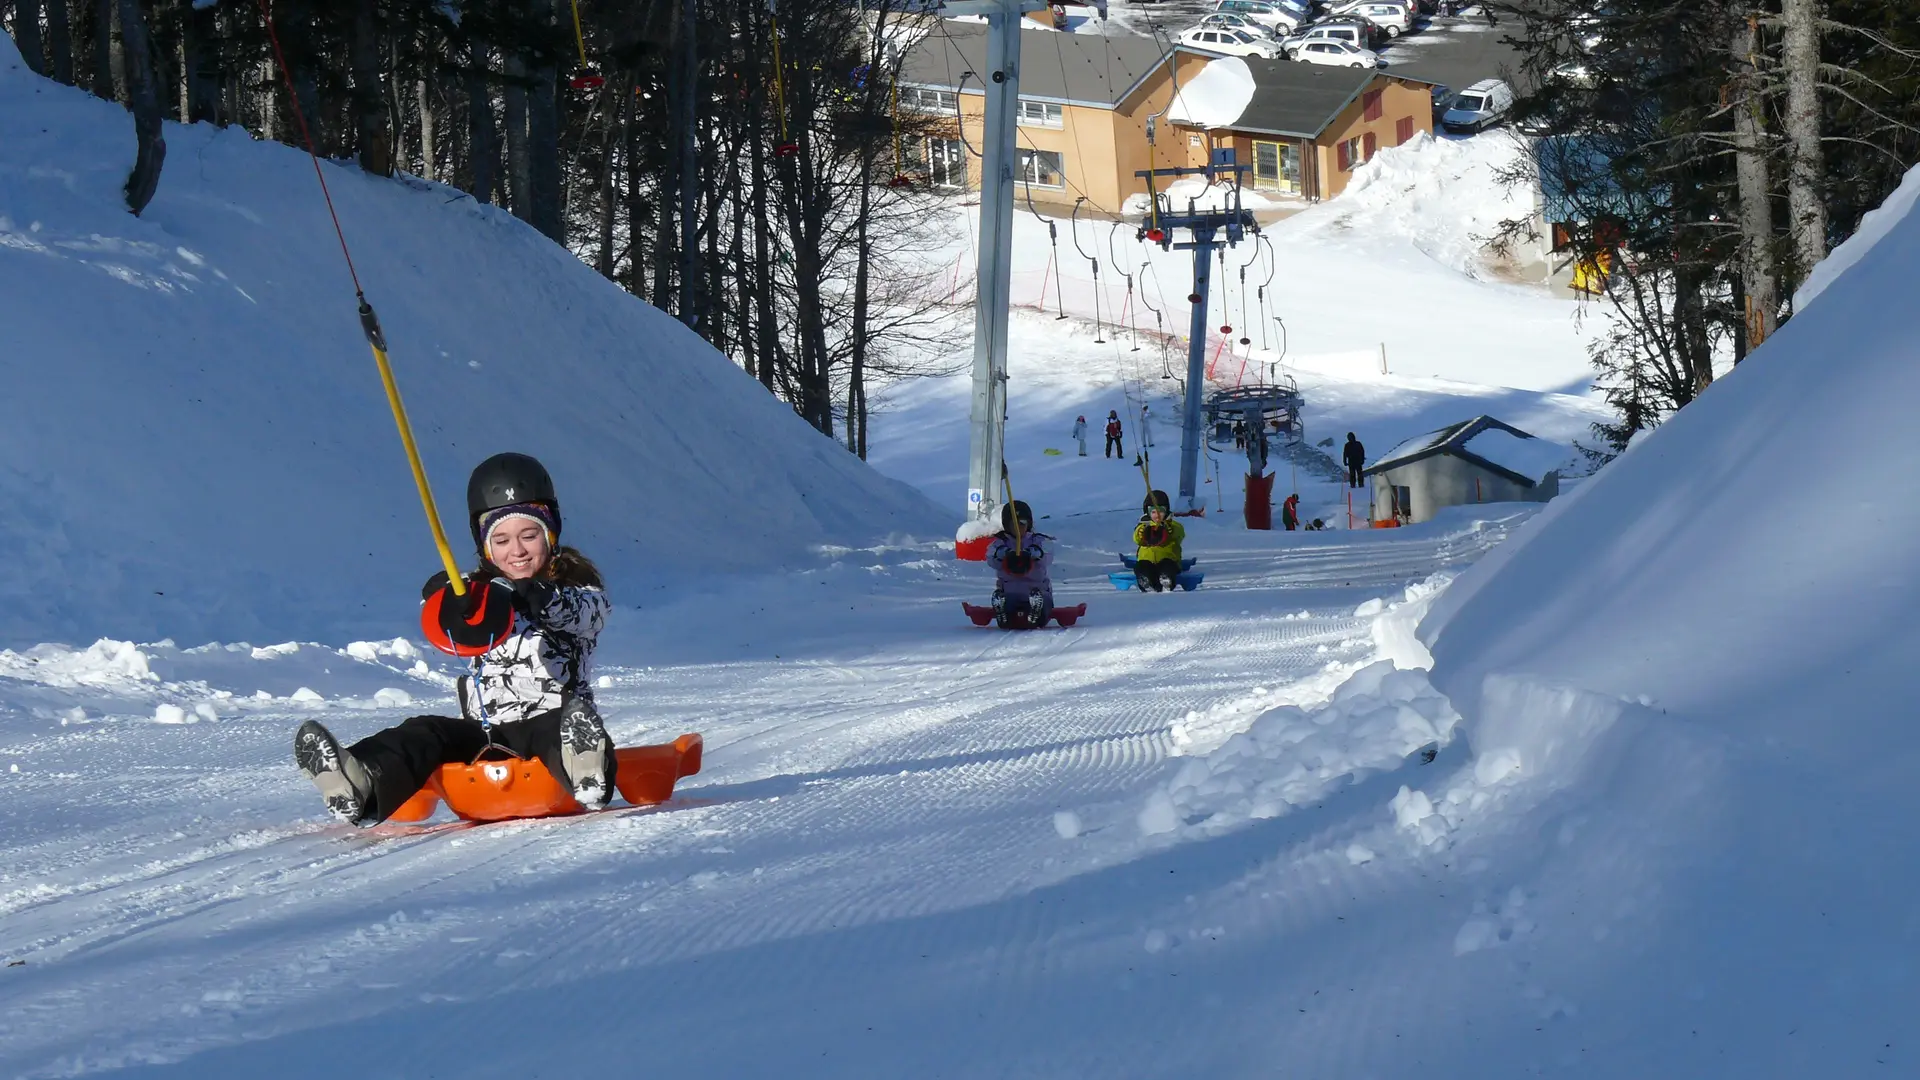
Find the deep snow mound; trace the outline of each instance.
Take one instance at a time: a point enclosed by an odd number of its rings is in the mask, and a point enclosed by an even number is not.
[[[26,72],[10,39],[0,39],[0,311],[14,356],[0,410],[0,539],[12,556],[0,570],[0,643],[169,635],[191,640],[388,637],[408,630],[418,585],[437,563],[373,362],[356,323],[353,293],[307,156],[232,128],[167,126],[168,158],[157,196],[142,218],[128,215],[120,194],[135,147],[125,110]],[[324,165],[367,295],[378,311],[451,540],[468,552],[463,498],[465,475],[484,456],[507,448],[540,456],[560,487],[568,539],[600,562],[616,592],[712,572],[781,566],[820,544],[864,545],[897,533],[942,536],[952,522],[906,486],[881,477],[806,424],[678,322],[622,291],[505,212],[433,183],[373,178],[346,164]]]
[[[1913,1054],[1895,1039],[1920,1004],[1910,973],[1887,958],[1912,955],[1920,812],[1913,703],[1919,695],[1920,501],[1913,496],[1920,444],[1908,436],[1920,387],[1908,310],[1920,260],[1920,227],[1911,182],[1868,231],[1839,252],[1841,269],[1800,314],[1728,376],[1459,578],[1419,629],[1434,655],[1433,681],[1458,708],[1481,775],[1530,789],[1539,800],[1528,837],[1555,837],[1570,856],[1527,868],[1526,887],[1569,897],[1568,911],[1629,913],[1638,925],[1596,925],[1557,968],[1535,962],[1534,973],[1589,1004],[1581,1045],[1619,1048],[1581,1059],[1597,1075],[1808,1075],[1835,1066],[1864,1075],[1880,1065],[1912,1072]],[[1607,934],[1612,963],[1595,963],[1591,944]]]
[[[1528,140],[1503,128],[1465,139],[1441,138],[1420,131],[1406,144],[1383,149],[1357,170],[1341,194],[1282,223],[1289,233],[1326,237],[1400,237],[1444,267],[1476,277],[1493,279],[1486,249],[1505,221],[1528,219],[1535,213],[1529,188],[1503,184],[1499,178],[1529,153]]]

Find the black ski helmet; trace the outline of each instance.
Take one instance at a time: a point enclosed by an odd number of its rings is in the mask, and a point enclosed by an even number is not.
[[[488,458],[475,468],[470,477],[467,492],[470,529],[477,549],[484,550],[485,543],[480,526],[482,516],[489,511],[514,504],[539,503],[551,511],[557,536],[560,524],[560,507],[550,475],[537,459],[525,454],[506,452]]]
[[[1009,533],[1014,532],[1014,520],[1017,514],[1023,531],[1032,531],[1034,519],[1031,507],[1022,500],[1014,500],[1013,502],[1002,506],[1001,511],[1002,530]]]
[[[1164,490],[1153,489],[1143,503],[1143,513],[1149,513],[1156,507],[1166,509],[1170,512],[1170,499]]]

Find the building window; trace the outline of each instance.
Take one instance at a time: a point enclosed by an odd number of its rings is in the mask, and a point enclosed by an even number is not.
[[[1366,93],[1363,98],[1365,121],[1373,121],[1383,118],[1383,90],[1376,89]]]
[[[1410,486],[1395,485],[1390,488],[1393,500],[1393,511],[1394,517],[1404,521],[1410,521],[1413,515],[1413,508]]]
[[[1396,123],[1396,145],[1403,145],[1412,140],[1414,132],[1414,121],[1412,117],[1400,118]]]
[[[1362,140],[1359,136],[1338,143],[1338,166],[1342,171],[1355,169],[1366,160],[1363,155]]]
[[[1018,102],[1017,121],[1020,126],[1031,126],[1055,128],[1063,128],[1063,111],[1060,105],[1023,99]]]
[[[1189,148],[1201,148],[1203,145],[1203,136],[1199,134],[1189,134]]]
[[[928,174],[930,183],[936,188],[952,190],[966,188],[968,176],[966,152],[962,143],[956,139],[930,138],[926,140]]]
[[[1298,194],[1300,190],[1299,148],[1297,144],[1262,141],[1254,141],[1252,147],[1254,162],[1254,185],[1256,189]]]
[[[958,114],[957,92],[913,87],[900,89],[898,99],[900,107],[916,111],[950,114]]]
[[[1033,186],[1060,188],[1064,186],[1063,164],[1060,152],[1019,148],[1018,178],[1020,182]]]

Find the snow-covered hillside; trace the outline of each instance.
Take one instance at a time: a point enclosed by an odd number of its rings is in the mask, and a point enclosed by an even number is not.
[[[1434,679],[1464,715],[1482,775],[1497,761],[1539,810],[1526,832],[1496,825],[1513,849],[1516,886],[1551,900],[1535,919],[1529,977],[1578,983],[1595,1075],[1863,1076],[1915,1071],[1910,1024],[1920,1005],[1912,892],[1920,880],[1916,656],[1920,656],[1920,504],[1913,498],[1920,448],[1905,436],[1920,389],[1908,309],[1920,258],[1920,215],[1911,212],[1918,171],[1873,224],[1831,257],[1841,269],[1800,314],[1734,372],[1452,586],[1420,629],[1435,655]]]
[[[1503,219],[1531,212],[1496,176],[1523,146],[1503,131],[1463,140],[1425,138],[1381,152],[1344,194],[1266,228],[1268,244],[1242,243],[1215,270],[1209,310],[1210,390],[1281,376],[1295,379],[1304,397],[1303,426],[1312,449],[1277,467],[1276,501],[1297,490],[1305,518],[1346,521],[1346,488],[1327,481],[1347,431],[1356,432],[1374,459],[1407,438],[1486,413],[1558,444],[1591,443],[1591,425],[1608,413],[1591,393],[1586,338],[1594,311],[1543,288],[1499,280],[1485,268],[1481,247]],[[1146,403],[1154,414],[1152,470],[1157,487],[1177,486],[1181,381],[1185,373],[1192,255],[1137,242],[1132,225],[1069,219],[1055,222],[1057,244],[1049,240],[1046,222],[1023,209],[1014,219],[1015,310],[1010,323],[1007,452],[1017,492],[1046,513],[1072,513],[1138,502],[1141,477],[1130,465],[1139,441],[1137,410]],[[963,506],[966,461],[952,449],[966,440],[971,373],[900,384],[880,394],[871,459],[881,471],[914,483],[944,506]],[[1078,415],[1090,423],[1090,453],[1100,457],[1102,423],[1111,409],[1126,419],[1125,465],[1080,459],[1069,434]],[[1212,463],[1203,495],[1211,506],[1239,506],[1245,458],[1228,451]],[[973,274],[972,240],[956,236],[951,269],[962,290]],[[1085,251],[1102,261],[1097,288]],[[964,227],[978,228],[970,205]]]
[[[355,319],[353,293],[307,157],[237,130],[169,125],[167,170],[144,218],[130,217],[119,194],[135,148],[124,110],[25,72],[11,40],[0,34],[0,319],[11,345],[0,418],[0,541],[11,556],[0,570],[0,643],[87,642],[102,634],[206,640],[367,637],[407,631],[419,582],[438,565],[374,366]],[[533,453],[550,465],[566,508],[567,534],[630,590],[691,574],[779,565],[822,543],[868,543],[894,532],[946,536],[953,519],[824,440],[678,323],[617,289],[509,215],[434,184],[376,179],[331,163],[325,167],[368,295],[379,313],[450,535],[463,552],[465,474],[480,459],[503,448]]]

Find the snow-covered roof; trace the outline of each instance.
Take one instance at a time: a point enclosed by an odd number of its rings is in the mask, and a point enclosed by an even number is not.
[[[1540,438],[1515,434],[1503,427],[1487,427],[1467,438],[1460,447],[1465,453],[1536,481],[1565,466],[1574,454],[1572,448]]]
[[[1441,454],[1447,454],[1465,459],[1529,487],[1537,484],[1550,472],[1565,466],[1575,455],[1572,447],[1538,438],[1486,415],[1482,415],[1417,436],[1403,442],[1366,468],[1365,476]]]
[[[1251,70],[1245,60],[1237,57],[1226,57],[1211,62],[1179,89],[1167,112],[1170,121],[1204,128],[1227,127],[1237,122],[1254,95],[1255,83]]]

